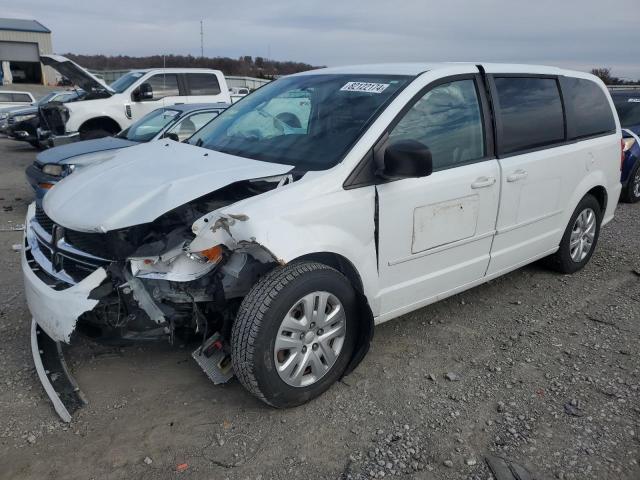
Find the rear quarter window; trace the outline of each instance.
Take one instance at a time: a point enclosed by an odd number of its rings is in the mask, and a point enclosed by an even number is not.
[[[31,103],[32,99],[29,95],[25,94],[12,94],[13,100],[14,102],[18,102]]]
[[[12,98],[11,94],[4,93],[0,93],[0,102],[12,102]]]
[[[196,73],[190,73],[186,75],[189,91],[189,95],[197,96],[204,95],[217,95],[221,92],[219,83],[216,74]]]
[[[497,96],[499,122],[498,129],[498,150],[500,154],[512,154],[562,142],[565,138],[564,115],[562,103],[556,78],[520,77],[499,77],[494,78]]]
[[[568,113],[569,139],[576,139],[615,132],[615,121],[610,104],[602,88],[596,83],[587,79],[564,77],[562,81],[562,89]]]

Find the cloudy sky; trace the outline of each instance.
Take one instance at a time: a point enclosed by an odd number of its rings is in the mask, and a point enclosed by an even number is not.
[[[263,56],[281,60],[296,60],[318,65],[330,65],[398,61],[495,61],[551,64],[585,70],[598,66],[610,67],[616,76],[640,79],[640,0],[618,0],[614,3],[602,0],[315,0],[172,0],[55,0],[0,0],[0,17],[36,18],[53,31],[54,49],[58,52],[144,55],[166,53],[200,55],[200,19],[204,20],[204,52],[206,56]]]

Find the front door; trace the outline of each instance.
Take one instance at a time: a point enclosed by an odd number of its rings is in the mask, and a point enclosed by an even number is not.
[[[180,91],[177,74],[171,73],[165,74],[156,74],[146,79],[142,83],[147,83],[151,86],[153,94],[152,98],[139,101],[131,101],[132,121],[136,121],[148,113],[158,108],[171,106],[175,104],[186,103],[186,96],[182,96]]]
[[[462,288],[466,285],[483,278],[489,263],[489,254],[494,233],[499,199],[499,164],[487,150],[485,124],[477,77],[471,76],[435,86],[419,97],[390,133],[387,145],[399,140],[416,140],[427,146],[431,151],[435,173],[426,177],[399,180],[377,186],[379,205],[379,269],[381,288],[381,315],[388,318],[410,311]]]

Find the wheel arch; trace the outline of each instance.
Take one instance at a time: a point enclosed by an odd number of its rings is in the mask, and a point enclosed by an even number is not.
[[[101,116],[97,117],[94,117],[87,120],[82,123],[79,128],[78,131],[82,133],[92,130],[98,129],[102,129],[107,131],[113,134],[117,133],[122,130],[120,124],[110,116]]]
[[[315,252],[300,256],[287,263],[302,261],[313,261],[327,265],[335,269],[344,275],[351,284],[356,292],[358,300],[358,327],[356,339],[356,345],[351,359],[343,375],[347,375],[353,371],[362,360],[368,351],[373,337],[374,327],[374,316],[365,294],[362,279],[358,271],[351,261],[339,254],[332,252]]]
[[[595,197],[599,204],[600,205],[602,214],[605,214],[608,203],[608,194],[606,189],[603,185],[598,185],[590,189],[582,198],[587,195],[591,195]]]

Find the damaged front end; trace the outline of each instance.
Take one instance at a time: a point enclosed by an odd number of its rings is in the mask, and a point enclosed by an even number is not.
[[[22,263],[27,301],[33,317],[32,349],[39,376],[58,413],[65,422],[85,400],[64,365],[61,344],[72,342],[75,335],[82,334],[98,341],[112,344],[164,340],[174,343],[177,337],[198,344],[192,356],[212,380],[218,384],[232,377],[229,342],[232,323],[241,301],[258,277],[277,264],[277,259],[264,248],[254,243],[212,242],[210,237],[201,239],[193,223],[221,208],[276,188],[293,180],[288,174],[263,179],[238,181],[172,210],[150,223],[104,232],[81,232],[56,224],[39,205],[31,204],[27,215]],[[230,223],[246,221],[242,215],[230,216],[220,226],[224,232]],[[43,358],[58,360],[58,366],[46,366]]]

